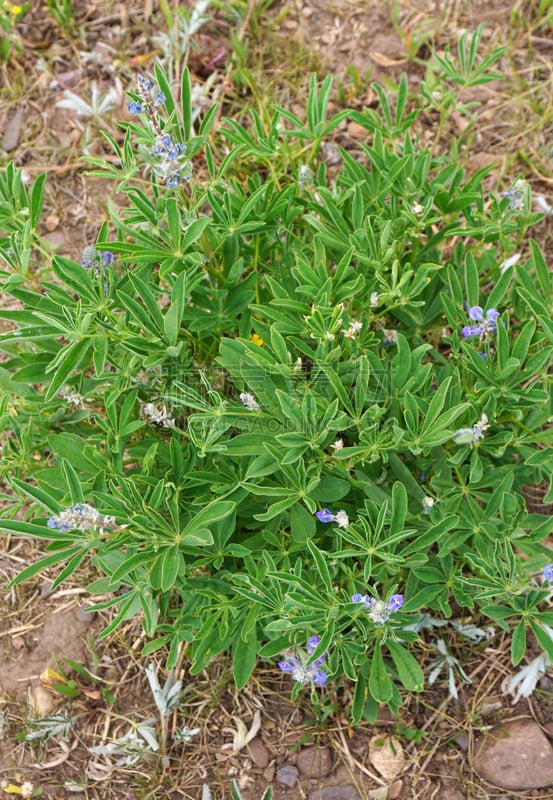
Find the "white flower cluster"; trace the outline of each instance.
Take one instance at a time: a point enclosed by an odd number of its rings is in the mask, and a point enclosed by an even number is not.
[[[150,402],[144,404],[142,407],[142,414],[151,422],[165,428],[169,428],[175,426],[175,419],[172,417],[170,412],[164,404]]]

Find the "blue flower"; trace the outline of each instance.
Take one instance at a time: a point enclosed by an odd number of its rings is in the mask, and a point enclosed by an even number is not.
[[[472,306],[468,311],[470,319],[481,324],[475,325],[468,325],[463,327],[460,334],[465,338],[471,338],[477,336],[484,338],[491,333],[495,332],[497,328],[496,321],[500,314],[498,310],[494,308],[489,309],[484,315],[483,309],[479,306]]]
[[[144,105],[138,102],[132,101],[128,105],[128,110],[130,114],[137,115],[143,113],[144,109]]]
[[[456,444],[474,444],[483,438],[485,430],[489,429],[488,419],[486,414],[482,414],[481,419],[472,426],[472,428],[462,428],[455,431],[452,438]]]
[[[81,264],[85,270],[89,270],[94,268],[97,273],[100,263],[104,267],[109,266],[113,261],[113,252],[97,250],[92,246],[87,246],[82,250],[81,259]]]
[[[352,603],[362,603],[364,608],[368,611],[368,615],[371,620],[378,624],[383,624],[387,622],[391,614],[401,609],[405,597],[401,594],[393,594],[387,602],[367,595],[355,594],[351,598]]]
[[[118,530],[120,526],[116,526],[114,517],[100,514],[97,510],[88,504],[84,503],[78,503],[63,510],[58,514],[50,517],[46,523],[48,528],[58,530],[62,532],[73,530],[98,530],[100,534],[104,533],[106,528],[110,530]]]
[[[180,181],[180,176],[177,174],[179,173],[175,173],[173,174],[167,178],[166,183],[167,188],[178,188]]]
[[[180,142],[174,143],[170,135],[166,133],[160,133],[157,137],[154,145],[151,150],[152,154],[156,157],[157,162],[154,166],[155,173],[164,180],[167,188],[178,188],[181,180],[190,178],[192,171],[192,164],[188,161],[184,162],[180,161],[181,157],[186,151],[186,146]]]
[[[164,104],[166,100],[166,96],[165,95],[162,91],[158,91],[154,98],[153,102],[154,108],[158,108]]]
[[[435,499],[430,496],[425,496],[422,502],[423,512],[425,515],[429,515],[431,510],[435,504]]]
[[[340,510],[334,515],[329,509],[325,508],[322,511],[315,512],[315,516],[323,523],[335,522],[341,528],[347,528],[349,524],[349,519],[347,514],[344,510]]]
[[[525,206],[529,206],[531,202],[530,191],[529,187],[526,181],[522,179],[517,179],[510,190],[502,192],[501,196],[509,199],[509,209],[516,211],[525,211]]]
[[[137,81],[139,88],[143,91],[150,93],[154,87],[153,83],[140,74],[137,77]]]
[[[313,636],[308,639],[307,645],[307,652],[310,657],[315,651],[321,640],[321,637],[317,636]],[[313,666],[322,666],[326,658],[326,652],[325,652],[313,662]]]
[[[548,563],[544,568],[542,574],[543,580],[549,583],[553,583],[553,563]]]
[[[81,257],[81,264],[85,270],[91,269],[94,265],[97,258],[97,252],[95,248],[91,246],[87,246],[82,250]]]
[[[279,662],[278,665],[282,672],[290,674],[294,680],[304,685],[309,682],[316,686],[323,686],[327,680],[327,674],[320,668],[324,663],[327,653],[324,653],[308,665],[309,658],[313,653],[320,642],[320,637],[314,636],[307,641],[307,657],[294,655],[290,656],[287,660]]]

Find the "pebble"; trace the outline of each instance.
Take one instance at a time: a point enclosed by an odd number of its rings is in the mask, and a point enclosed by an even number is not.
[[[4,127],[4,131],[1,143],[1,148],[7,152],[11,151],[17,148],[20,138],[20,133],[23,120],[23,108],[21,104],[16,108],[15,112],[7,122]]]
[[[33,688],[31,699],[31,704],[34,716],[38,718],[44,717],[51,713],[58,703],[50,692],[46,688],[41,685],[38,685]]]
[[[252,760],[257,767],[264,769],[267,767],[270,761],[270,752],[263,742],[260,737],[255,737],[248,745],[249,754]]]
[[[96,616],[96,611],[90,611],[88,607],[77,608],[76,615],[77,619],[81,622],[87,623],[88,624],[92,622]]]
[[[338,786],[326,787],[322,789],[318,789],[310,793],[307,800],[361,800],[361,797],[353,784],[349,784],[344,786]]]
[[[49,581],[42,584],[40,591],[40,599],[47,599],[52,593],[53,581]]]
[[[369,132],[367,128],[358,123],[351,121],[347,126],[347,131],[350,136],[354,139],[367,139],[369,136]]]
[[[463,732],[458,735],[454,738],[454,741],[457,745],[463,752],[467,752],[469,745],[469,738],[467,734]]]
[[[289,765],[285,764],[277,770],[277,774],[276,777],[278,782],[287,786],[292,787],[296,784],[299,775],[299,771],[296,767]]]
[[[51,232],[55,231],[58,227],[60,222],[60,218],[56,213],[51,213],[46,217],[45,222],[46,231]]]
[[[263,777],[268,783],[272,783],[274,779],[275,775],[275,768],[274,764],[275,763],[271,764],[263,770]]]
[[[482,778],[499,788],[520,791],[543,788],[553,785],[553,748],[539,726],[533,720],[518,720],[493,728],[477,745],[473,766]]]
[[[403,782],[400,778],[391,784],[389,788],[389,794],[388,796],[389,800],[400,800],[402,796]]]
[[[326,777],[330,772],[333,766],[331,751],[327,748],[313,747],[309,747],[302,750],[298,756],[297,761],[297,765],[301,774],[308,777],[316,779]]]

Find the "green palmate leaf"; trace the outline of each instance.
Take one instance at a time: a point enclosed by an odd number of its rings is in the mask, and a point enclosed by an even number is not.
[[[14,586],[36,575],[48,567],[67,561],[74,565],[70,572],[65,571],[65,579],[70,575],[86,555],[86,551],[78,546],[71,546],[45,557],[23,569],[8,585],[8,587]],[[73,563],[72,559],[77,559]]]
[[[62,469],[67,485],[70,497],[70,504],[72,505],[84,502],[84,497],[80,481],[75,470],[69,461],[62,459],[62,464],[61,462]]]
[[[514,667],[520,663],[526,652],[527,641],[526,638],[526,620],[521,620],[513,631],[511,643],[511,657]]]
[[[63,350],[63,358],[51,377],[45,396],[46,401],[52,399],[67,381],[72,373],[80,367],[85,357],[89,352],[92,343],[90,339],[85,339],[75,342]]]
[[[409,690],[418,692],[422,691],[424,684],[424,675],[421,666],[417,660],[406,648],[389,638],[386,643],[388,649],[392,657],[395,666],[397,670],[399,679],[405,688]]]
[[[372,655],[369,682],[369,689],[372,696],[377,702],[385,703],[392,697],[393,689],[392,682],[388,674],[380,646],[376,645]]]
[[[541,625],[538,619],[530,619],[530,625],[538,643],[547,655],[548,659],[553,663],[553,640],[550,627],[548,631]]]
[[[249,630],[245,630],[246,626],[244,626],[242,634],[235,639],[232,648],[232,663],[233,677],[237,688],[242,689],[247,683],[255,666],[258,647],[257,635],[255,626]]]
[[[1,521],[1,529],[8,532],[19,534],[31,537],[42,538],[52,540],[73,541],[74,537],[71,533],[63,532],[33,523],[26,522],[18,520],[10,520],[6,519]]]
[[[51,493],[44,491],[38,487],[33,485],[28,482],[22,481],[17,478],[12,478],[11,483],[14,486],[20,489],[26,495],[34,500],[44,507],[49,513],[58,513],[62,508],[58,501]]]
[[[194,534],[199,535],[205,529],[217,522],[234,514],[236,508],[235,503],[227,501],[215,501],[194,516],[181,532],[183,539]],[[232,526],[232,520],[229,524]]]
[[[318,572],[318,576],[322,585],[326,588],[329,593],[333,593],[333,589],[331,577],[327,564],[327,554],[321,552],[314,544],[311,540],[307,540],[307,547],[312,556]]]

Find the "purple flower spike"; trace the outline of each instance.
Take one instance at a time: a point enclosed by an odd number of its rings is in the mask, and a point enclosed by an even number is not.
[[[553,564],[551,563],[545,566],[543,570],[542,576],[544,581],[546,581],[549,583],[553,583]]]
[[[390,599],[388,603],[388,609],[392,612],[398,611],[402,607],[404,600],[404,596],[401,594],[394,594]]]
[[[307,654],[302,649],[298,655],[291,655],[287,660],[279,662],[278,666],[281,671],[292,676],[293,680],[304,685],[310,682],[315,686],[323,686],[327,681],[327,674],[320,668],[323,664],[326,657],[326,653],[324,653],[311,664],[308,665],[309,658],[314,652],[320,641],[320,636],[312,636],[307,643]]]
[[[323,670],[317,669],[312,672],[310,676],[312,681],[315,686],[322,686],[326,684],[327,680],[327,674]]]
[[[478,336],[481,340],[485,340],[490,333],[494,333],[497,329],[496,321],[501,313],[495,308],[490,309],[484,313],[482,307],[478,306],[468,307],[468,314],[471,320],[481,323],[477,325],[468,325],[463,327],[460,334],[465,338],[470,338]]]
[[[469,316],[471,320],[478,321],[483,321],[484,317],[483,316],[483,309],[479,306],[469,307]]]
[[[401,594],[392,595],[388,602],[366,595],[356,594],[350,599],[355,603],[362,603],[364,608],[367,612],[369,619],[375,623],[381,625],[386,623],[389,619],[391,614],[397,611],[402,607],[405,597]]]
[[[465,338],[471,338],[476,336],[480,336],[482,332],[482,326],[467,325],[463,327],[461,331],[461,335]]]
[[[313,636],[308,640],[307,645],[307,651],[309,656],[312,656],[317,647],[320,642],[320,636]],[[323,665],[325,661],[327,653],[325,651],[323,654],[313,661],[311,666],[315,667],[319,667]]]
[[[309,655],[310,656],[311,656],[320,642],[320,640],[321,640],[319,636],[311,636],[307,643],[307,651]]]
[[[284,661],[278,662],[278,667],[285,673],[291,674],[300,666],[299,663],[295,657],[291,657],[289,661]]]
[[[334,521],[334,515],[326,507],[324,509],[315,513],[315,515],[320,521],[324,523],[328,523]]]

